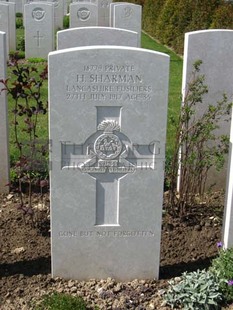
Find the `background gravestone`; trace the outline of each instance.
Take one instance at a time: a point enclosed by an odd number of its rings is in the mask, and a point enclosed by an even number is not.
[[[25,58],[35,57],[39,57],[47,59],[48,53],[54,50],[54,5],[50,3],[36,2],[25,4],[24,8],[25,12]]]
[[[0,159],[1,157],[0,166],[0,193],[5,193],[9,192],[9,186],[5,186],[10,183],[9,170],[9,161],[8,128],[8,112],[6,92],[4,90],[0,95],[0,142],[1,140],[0,147]],[[7,58],[6,51],[6,34],[0,31],[0,79],[6,79],[6,63]],[[1,83],[0,85],[0,90],[5,87]]]
[[[9,50],[11,51],[15,51],[16,49],[16,3],[12,1],[10,2],[3,0],[5,1],[2,1],[0,0],[0,4],[1,2],[8,5],[8,11],[9,17],[8,15],[9,23],[8,21],[9,35],[8,33],[9,39]],[[7,24],[6,25],[7,27]]]
[[[11,0],[9,1],[15,3],[15,11],[18,13],[23,13],[23,1],[21,0]]]
[[[64,9],[64,0],[51,0],[47,2],[52,2],[54,5],[54,26],[55,30],[62,29],[63,29],[63,25]]]
[[[139,37],[138,41],[139,43],[139,48],[141,45],[141,27],[142,11],[142,7],[139,5],[137,5],[129,3],[123,3],[121,4],[117,3],[113,3],[112,2],[110,12],[111,10],[112,27],[125,29],[137,32]]]
[[[110,18],[110,5],[112,2],[112,0],[99,0],[98,3],[98,26],[108,27],[110,26],[109,22]],[[121,28],[123,27],[118,27]]]
[[[53,17],[54,25],[54,30],[63,29],[63,25],[64,9],[64,0],[26,0],[28,4],[29,3],[31,2],[33,3],[37,2],[48,3],[52,3],[54,6],[54,19]]]
[[[98,8],[96,4],[90,3],[76,2],[70,4],[70,28],[81,27],[93,26],[97,26],[98,18]]]
[[[224,248],[229,248],[233,247],[233,121],[231,121],[230,143],[229,156],[228,166],[227,177],[226,192],[225,199],[224,220],[223,231],[223,235],[222,239],[223,239]],[[231,115],[231,119],[233,119],[232,117]]]
[[[110,4],[110,13],[109,11],[110,16],[109,23],[110,27],[113,27],[113,9],[115,5],[120,4],[128,4],[128,2],[114,2]]]
[[[9,41],[9,50],[11,51],[15,51],[16,49],[16,4],[12,2],[6,2],[9,6]]]
[[[10,30],[9,22],[10,24],[9,15],[9,5],[4,2],[0,2],[0,31],[6,33],[6,53],[8,58],[9,52],[9,37]]]
[[[187,91],[188,84],[191,78],[193,69],[193,64],[198,60],[202,61],[199,74],[205,76],[205,83],[208,88],[208,93],[203,98],[203,102],[196,110],[197,115],[202,115],[207,108],[207,104],[215,104],[223,98],[223,94],[226,94],[230,103],[233,98],[233,90],[232,86],[233,74],[233,66],[229,65],[233,63],[233,30],[204,30],[202,31],[198,31],[187,33],[185,35],[184,60],[183,67],[183,72],[182,93],[184,98]],[[210,170],[206,188],[214,183],[216,184],[215,188],[221,189],[225,189],[226,184],[227,166],[227,159],[223,170],[219,172],[214,169]],[[219,130],[216,131],[216,135],[229,135],[230,131],[230,122],[223,121],[228,118],[228,116],[224,116],[221,121]]]
[[[160,251],[161,219],[162,211],[167,108],[169,68],[169,57],[164,54],[142,49],[111,46],[93,46],[68,49],[50,53],[49,58],[49,73],[50,137],[53,146],[50,159],[52,163],[51,180],[52,256],[52,273],[54,277],[58,276],[66,278],[84,279],[112,277],[123,281],[137,278],[148,279],[158,278]]]
[[[123,29],[106,27],[83,27],[77,28],[69,29],[57,32],[57,48],[58,50],[66,48],[95,45],[116,45],[136,47],[138,46],[138,36],[136,32],[128,31]]]

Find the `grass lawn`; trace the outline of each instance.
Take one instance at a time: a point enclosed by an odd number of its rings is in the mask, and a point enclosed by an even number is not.
[[[167,142],[166,153],[167,157],[171,156],[174,145],[174,129],[170,121],[171,116],[177,119],[178,117],[181,101],[181,93],[182,71],[182,65],[183,63],[182,58],[177,55],[172,51],[164,46],[160,44],[147,35],[142,32],[142,48],[149,49],[168,54],[170,57],[170,71],[169,92],[168,115]],[[10,135],[10,155],[12,165],[17,159],[18,155],[18,151],[16,147],[14,142],[15,140],[14,127],[13,123],[14,119],[14,115],[12,111],[14,108],[15,103],[9,95],[8,99],[9,111]],[[37,131],[39,139],[48,139],[48,114],[40,114],[38,117]],[[25,125],[24,121],[24,117],[19,117],[22,119],[19,123],[20,129],[19,135],[22,140],[27,140],[28,136],[24,129]],[[47,103],[48,92],[47,88],[48,86],[47,81],[45,81],[42,90],[42,101]],[[24,34],[22,29],[17,29],[17,44],[21,43]],[[45,64],[37,63],[30,63],[30,62],[26,65],[35,66],[40,72]],[[8,68],[8,77],[10,80],[14,80],[14,75],[12,71],[12,68]]]
[[[153,40],[153,39],[146,34],[142,33],[142,47],[144,48],[153,50],[167,54],[170,56],[170,71],[169,88],[168,111],[167,135],[166,150],[166,156],[169,157],[171,156],[174,145],[174,133],[175,135],[174,129],[169,118],[173,117],[177,121],[181,104],[181,96],[182,74],[182,70],[183,62],[182,58],[169,49]]]

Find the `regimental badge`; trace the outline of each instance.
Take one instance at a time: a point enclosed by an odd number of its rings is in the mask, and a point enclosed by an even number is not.
[[[113,134],[113,131],[119,131],[120,129],[119,125],[116,122],[112,121],[104,121],[98,126],[97,130],[104,130],[104,133],[97,138],[94,144],[94,150],[99,159],[113,159],[119,156],[122,150],[122,143],[117,135]]]
[[[80,8],[77,12],[77,15],[78,19],[82,20],[80,21],[85,21],[89,19],[91,13],[90,10],[86,9],[88,8],[82,7],[84,8]]]
[[[98,132],[102,133],[98,135],[94,142],[93,148],[90,152],[90,157],[83,163],[78,166],[81,171],[85,173],[107,173],[105,172],[122,174],[131,173],[135,172],[136,167],[127,160],[128,152],[128,146],[124,144],[121,140],[122,132],[120,135],[120,125],[114,120],[104,120],[98,125],[97,130],[97,134]]]
[[[33,9],[32,14],[33,19],[37,20],[38,21],[42,20],[43,19],[45,15],[45,11],[41,8],[37,7],[38,8]]]

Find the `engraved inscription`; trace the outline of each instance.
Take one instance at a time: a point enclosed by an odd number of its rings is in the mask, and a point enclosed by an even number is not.
[[[80,21],[85,21],[89,19],[90,17],[91,11],[84,7],[82,8],[81,8],[77,11],[77,15],[78,19],[82,20]]]
[[[105,9],[109,7],[109,1],[107,0],[102,0],[101,3],[101,8],[105,8]]]
[[[140,73],[135,65],[127,64],[124,65],[120,64],[111,64],[99,65],[91,64],[89,65],[84,65],[82,70],[76,76],[74,83],[69,83],[65,85],[66,99],[70,101],[84,101],[88,100],[103,101],[126,101],[147,102],[151,100],[152,86],[144,81],[144,76]]]
[[[99,238],[108,237],[122,238],[135,237],[154,237],[156,236],[155,232],[151,231],[122,231],[116,230],[118,231],[59,231],[58,236],[62,238],[66,238],[85,237],[95,237]]]
[[[133,13],[133,9],[130,7],[125,7],[123,12],[123,16],[124,18],[128,18],[131,17]]]
[[[45,12],[42,8],[36,7],[38,8],[33,9],[32,14],[33,19],[37,21],[41,21],[45,16]]]
[[[59,5],[59,0],[51,0],[51,1],[54,5],[54,6],[56,9]]]

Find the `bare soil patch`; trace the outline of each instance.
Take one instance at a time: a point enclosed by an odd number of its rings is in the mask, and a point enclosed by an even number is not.
[[[183,272],[206,268],[210,265],[211,260],[217,255],[217,248],[216,244],[221,238],[221,231],[223,212],[223,195],[216,193],[211,202],[210,206],[203,204],[191,209],[183,219],[173,218],[166,215],[163,219],[161,249],[160,281],[136,280],[125,283],[118,283],[113,279],[104,279],[98,282],[94,279],[87,282],[69,281],[51,278],[50,255],[49,195],[44,198],[44,207],[40,202],[40,195],[34,194],[33,203],[37,208],[38,224],[32,227],[29,217],[25,223],[22,213],[16,208],[20,201],[16,194],[4,195],[0,196],[0,273],[0,308],[4,310],[15,309],[25,310],[34,309],[36,304],[42,295],[56,291],[81,296],[86,300],[89,309],[94,309],[95,304],[101,309],[170,309],[162,304],[161,294],[167,285],[167,280],[179,275]]]

